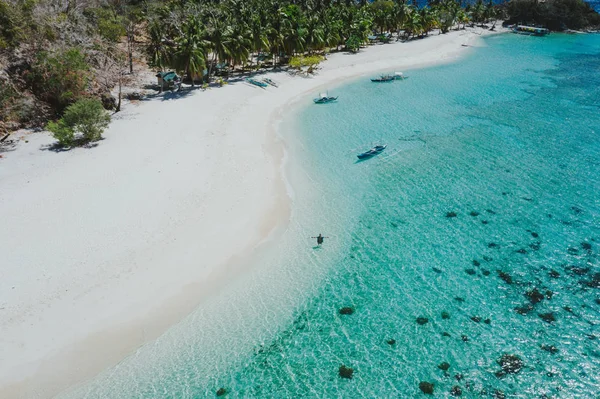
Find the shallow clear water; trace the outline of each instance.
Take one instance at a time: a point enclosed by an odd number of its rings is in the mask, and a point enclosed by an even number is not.
[[[264,265],[217,301],[223,314],[211,317],[209,302],[158,340],[75,394],[88,397],[191,398],[213,397],[218,388],[225,387],[230,398],[357,398],[420,397],[419,381],[433,382],[436,397],[450,397],[450,388],[460,386],[464,397],[493,398],[500,390],[510,398],[594,398],[600,395],[600,172],[600,36],[552,35],[546,38],[505,35],[485,39],[488,45],[455,64],[407,72],[409,79],[388,84],[371,84],[366,77],[330,92],[341,97],[338,103],[317,107],[309,103],[282,124],[292,163],[303,165],[290,171],[295,201],[291,224],[273,250],[261,255]],[[520,373],[497,377],[498,359],[505,353],[521,356],[524,366]],[[385,153],[364,162],[356,162],[356,155],[376,142],[388,143]],[[320,232],[330,237],[322,248],[313,248],[309,236]],[[355,369],[351,380],[338,377],[338,367],[343,364]],[[544,297],[533,306],[524,294],[536,288]],[[352,315],[340,315],[341,307],[353,307]],[[556,321],[546,322],[538,315],[551,313]],[[447,373],[436,367],[444,361],[451,365]],[[556,354],[542,349],[542,345],[555,346]],[[417,316],[429,319],[425,325],[416,323]]]
[[[591,398],[600,395],[600,310],[597,274],[600,240],[600,36],[535,38],[506,35],[487,39],[488,46],[455,65],[410,72],[409,80],[374,86],[366,78],[335,91],[341,101],[330,106],[305,108],[300,116],[306,155],[328,185],[337,188],[333,198],[343,196],[350,209],[351,248],[332,266],[318,293],[297,310],[297,317],[269,346],[250,357],[248,363],[221,376],[219,384],[230,389],[233,397],[418,397],[420,380],[434,382],[437,397],[449,396],[450,389],[458,384],[466,397],[492,397],[498,389],[513,397]],[[518,354],[526,365],[520,373],[499,378],[494,374],[501,368],[496,362],[504,353]],[[354,155],[379,141],[390,145],[382,155],[358,164]],[[524,316],[513,309],[529,302],[523,294],[536,288],[547,296]],[[354,368],[352,381],[338,378],[338,367],[343,364]],[[353,315],[339,315],[338,310],[346,305],[356,309]],[[556,321],[548,324],[537,314],[554,313]],[[512,285],[499,278],[498,269],[512,276]],[[554,345],[559,351],[553,354],[541,349],[541,345]],[[445,361],[451,364],[447,374],[436,366]],[[427,325],[416,324],[417,316],[429,318]],[[324,234],[336,234],[323,221]],[[556,279],[548,274],[553,268],[561,275]]]

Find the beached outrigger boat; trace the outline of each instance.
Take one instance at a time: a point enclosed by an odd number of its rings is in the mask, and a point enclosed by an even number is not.
[[[266,83],[262,82],[249,78],[247,78],[246,81],[251,84],[262,88],[265,88],[269,85]]]
[[[337,96],[333,97],[334,96],[330,96],[326,93],[320,93],[320,97],[316,98],[313,100],[315,104],[321,104],[333,102],[337,100],[338,98]]]
[[[391,75],[381,75],[380,77],[376,78],[371,78],[371,82],[390,82],[395,80],[395,77]]]
[[[278,84],[274,82],[274,81],[268,78],[264,78],[263,81],[263,82],[274,87],[278,87]]]
[[[388,145],[376,145],[376,146],[367,151],[357,155],[358,159],[364,159],[369,158],[378,154],[384,151],[387,146]]]

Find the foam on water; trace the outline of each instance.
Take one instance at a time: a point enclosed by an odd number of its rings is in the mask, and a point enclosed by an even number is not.
[[[292,222],[275,247],[258,255],[258,267],[152,344],[72,395],[89,397],[190,398],[214,397],[217,388],[226,387],[230,398],[328,398],[419,397],[419,381],[434,382],[436,397],[450,397],[450,388],[459,385],[464,397],[498,397],[500,390],[510,397],[593,398],[600,394],[599,268],[600,240],[600,139],[600,36],[552,35],[546,38],[504,35],[485,39],[488,45],[457,64],[409,72],[409,80],[377,85],[363,79],[336,90],[340,102],[324,106],[308,106],[283,121],[282,133],[290,151],[294,206]],[[517,374],[495,375],[501,368],[497,361],[504,353],[520,355],[525,367]],[[383,155],[356,163],[356,154],[370,148],[375,141],[389,144]],[[321,249],[313,248],[308,236],[320,232],[331,237]],[[337,369],[343,364],[354,368],[352,380],[339,378]],[[353,315],[340,315],[340,307],[353,307]],[[524,296],[536,288],[544,299]],[[443,362],[451,364],[447,372],[436,367]],[[417,316],[429,319],[425,325],[416,323]]]

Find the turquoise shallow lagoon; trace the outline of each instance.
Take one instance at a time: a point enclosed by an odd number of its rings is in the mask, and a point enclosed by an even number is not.
[[[231,397],[340,397],[349,398],[420,397],[419,381],[433,382],[436,397],[450,397],[451,388],[459,385],[465,397],[519,397],[594,398],[600,395],[600,265],[600,36],[555,35],[544,39],[507,35],[485,39],[488,46],[456,64],[411,72],[407,81],[375,85],[364,79],[334,91],[341,101],[330,106],[307,106],[296,116],[308,169],[329,188],[321,196],[328,205],[343,196],[340,207],[347,207],[346,227],[352,239],[334,263],[326,266],[329,272],[316,294],[298,309],[296,318],[271,343],[257,349],[245,365],[221,376],[219,384],[231,390]],[[497,361],[504,353],[521,356],[524,366],[518,374],[495,376],[501,368]],[[376,142],[388,143],[386,152],[375,158],[357,164],[355,155]],[[352,380],[337,377],[341,363],[355,369]],[[324,217],[316,230],[338,238]],[[337,311],[344,306],[355,308],[353,315],[342,315]],[[536,288],[543,300],[525,296]],[[447,372],[436,367],[444,361],[451,365]],[[418,316],[429,319],[423,326],[416,322]]]
[[[600,35],[552,35],[546,39],[503,34],[485,39],[486,44],[455,64],[406,72],[410,79],[389,84],[372,84],[367,77],[330,91],[341,99],[335,104],[316,106],[307,97],[305,105],[288,116],[281,126],[291,160],[290,179],[294,192],[294,210],[290,226],[270,256],[268,272],[254,274],[240,290],[260,300],[230,309],[213,321],[204,319],[202,308],[156,342],[78,392],[84,397],[163,398],[212,398],[220,387],[226,388],[228,398],[422,398],[419,381],[433,382],[435,397],[448,397],[456,385],[467,398],[600,398]],[[497,361],[506,353],[522,358],[522,367],[517,374],[503,374]],[[389,145],[383,154],[359,163],[356,155],[379,141]],[[203,337],[210,331],[228,331],[213,349]],[[330,237],[322,248],[314,248],[309,236],[320,233]],[[354,368],[352,380],[337,376],[341,364]],[[341,307],[353,308],[351,316],[338,313]],[[445,361],[450,365],[446,372],[437,366]]]

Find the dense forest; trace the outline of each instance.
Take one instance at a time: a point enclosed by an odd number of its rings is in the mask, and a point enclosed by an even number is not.
[[[61,117],[70,105],[89,98],[101,99],[105,108],[119,110],[121,102],[109,93],[140,68],[176,71],[192,84],[209,84],[217,75],[290,65],[299,66],[316,61],[323,52],[340,50],[355,52],[371,41],[410,40],[428,35],[433,29],[442,34],[471,25],[482,25],[489,21],[499,19],[546,24],[554,29],[577,28],[598,23],[597,16],[580,0],[518,0],[499,6],[479,1],[464,7],[456,0],[433,0],[423,8],[406,1],[377,0],[373,2],[348,0],[96,0],[0,0],[0,132],[22,127],[44,126],[47,121]],[[560,12],[566,8],[568,17],[560,19]]]
[[[600,15],[587,3],[580,0],[551,0],[543,1],[521,0],[511,0],[506,6],[506,13],[509,17],[506,23],[510,24],[515,23],[524,23],[543,26],[554,31],[561,31],[569,29],[578,30],[589,28],[593,28],[597,29],[600,25]]]

